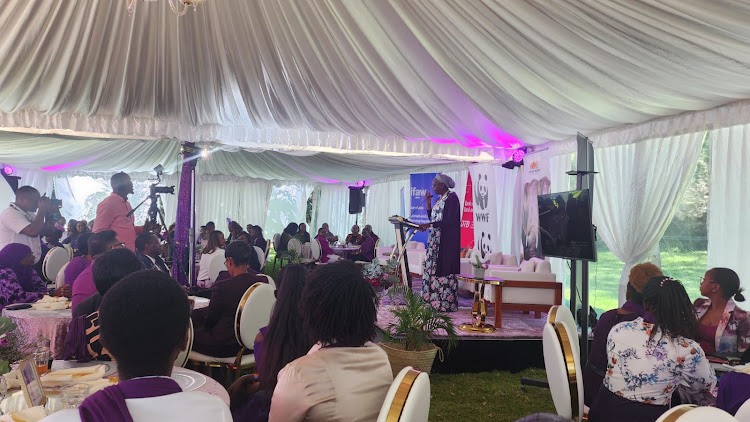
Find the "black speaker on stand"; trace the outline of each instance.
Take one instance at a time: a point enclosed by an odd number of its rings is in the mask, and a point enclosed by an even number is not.
[[[350,192],[349,199],[349,214],[358,214],[362,212],[365,202],[365,195],[362,187],[349,186],[349,191]]]

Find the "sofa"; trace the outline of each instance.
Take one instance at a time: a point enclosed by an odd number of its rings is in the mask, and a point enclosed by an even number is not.
[[[426,257],[426,248],[424,243],[413,241],[407,242],[406,251],[409,263],[409,270],[412,275],[415,276],[421,277],[423,272],[424,264]],[[381,263],[386,261],[389,257],[395,246],[391,246],[387,247],[376,247],[376,255]]]

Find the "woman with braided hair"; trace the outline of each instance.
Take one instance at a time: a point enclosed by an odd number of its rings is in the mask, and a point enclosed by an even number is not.
[[[607,342],[607,368],[603,384],[591,407],[588,421],[654,421],[670,407],[671,396],[680,383],[687,384],[691,390],[698,392],[710,391],[716,386],[716,377],[698,342],[698,324],[692,304],[681,282],[668,277],[660,276],[649,279],[643,290],[643,300],[647,316],[615,325],[610,332]]]

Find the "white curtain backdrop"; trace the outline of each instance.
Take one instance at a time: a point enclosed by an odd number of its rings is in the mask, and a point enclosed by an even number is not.
[[[372,225],[374,233],[380,237],[380,246],[389,246],[394,244],[396,240],[394,226],[388,221],[388,217],[401,213],[400,204],[403,188],[403,199],[406,205],[406,217],[408,217],[409,203],[409,189],[410,183],[409,174],[390,177],[384,180],[374,181],[372,185],[368,188],[366,199],[366,207],[364,223]]]
[[[595,169],[600,173],[595,176],[594,186],[593,221],[597,227],[599,235],[613,253],[625,264],[621,274],[619,290],[619,304],[623,303],[629,274],[631,267],[645,259],[659,241],[673,217],[675,208],[693,174],[705,133],[699,132],[660,139],[654,139],[615,147],[595,149]]]
[[[356,215],[352,215],[348,213],[349,196],[349,185],[335,184],[325,184],[320,186],[316,193],[316,202],[314,206],[313,226],[309,227],[308,230],[313,238],[318,228],[324,223],[328,223],[330,231],[337,236],[343,241],[353,225],[355,224]],[[359,218],[360,228],[363,227],[362,221],[364,217],[360,214]]]
[[[741,284],[746,290],[750,289],[750,260],[747,255],[747,243],[750,238],[750,227],[747,214],[750,207],[750,125],[740,125],[709,132],[710,154],[710,189],[708,205],[708,256],[707,267],[725,267],[733,269],[739,275]]]

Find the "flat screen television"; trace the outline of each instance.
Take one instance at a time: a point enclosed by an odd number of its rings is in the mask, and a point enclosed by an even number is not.
[[[590,261],[596,261],[596,251],[594,231],[592,223],[591,200],[590,189],[563,192],[540,195],[537,198],[539,210],[539,239],[543,256],[556,257],[567,259]]]

